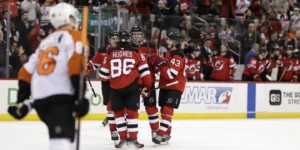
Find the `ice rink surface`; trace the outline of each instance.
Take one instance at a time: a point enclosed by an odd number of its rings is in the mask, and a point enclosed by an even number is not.
[[[157,147],[151,142],[151,135],[149,125],[147,121],[139,121],[139,141],[145,145],[144,150],[227,150],[300,150],[300,119],[271,119],[269,120],[250,119],[246,120],[179,120],[172,122],[173,127],[172,138],[169,144]],[[48,135],[45,124],[38,122],[29,122],[23,121],[21,122],[0,122],[0,138],[1,150],[48,150],[49,145],[48,140]],[[110,141],[110,134],[107,127],[101,127],[101,121],[82,121],[81,144],[81,150],[113,150],[115,149],[112,141]]]

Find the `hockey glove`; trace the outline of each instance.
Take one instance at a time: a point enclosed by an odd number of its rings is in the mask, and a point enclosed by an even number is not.
[[[79,100],[75,101],[74,109],[72,110],[74,111],[73,114],[74,117],[80,118],[86,115],[89,111],[90,103],[91,98],[92,100],[92,95],[87,93],[86,92],[85,98],[83,100],[79,101],[77,101]]]
[[[150,89],[146,87],[144,87],[143,89],[142,87],[141,93],[141,97],[145,98],[150,96],[151,92],[151,89]]]
[[[157,58],[154,63],[154,66],[157,66],[159,68],[162,66],[166,66],[167,65],[167,61],[166,63],[165,59],[161,58],[162,57],[157,57]]]
[[[25,117],[30,111],[32,107],[30,102],[28,101],[30,100],[26,100],[22,103],[20,103],[18,104],[13,106],[9,106],[8,111],[8,113],[16,119],[20,120],[21,119]]]

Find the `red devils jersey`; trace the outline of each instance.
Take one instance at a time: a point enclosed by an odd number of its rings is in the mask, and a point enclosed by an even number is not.
[[[258,60],[257,57],[252,57],[247,65],[244,69],[243,74],[248,75],[246,76],[252,77],[255,81],[259,81],[261,80],[260,75],[266,71],[266,69],[268,70],[270,66],[271,62],[268,60]]]
[[[104,60],[103,65],[100,69],[99,74],[100,72],[100,77],[107,80],[108,79],[110,80],[110,84],[111,88],[116,89],[120,89],[126,87],[139,77],[143,79],[143,85],[146,87],[151,88],[151,78],[149,69],[145,56],[135,48],[125,48],[117,47],[110,50]]]
[[[174,50],[167,54],[165,58],[166,58],[168,64],[167,66],[163,66],[159,68],[160,75],[159,86],[164,86],[169,83],[176,81],[179,81],[179,83],[177,84],[162,88],[164,89],[177,90],[182,92],[183,94],[186,82],[185,65],[184,52],[181,50]]]
[[[108,51],[114,47],[110,45],[106,46],[108,47],[104,47],[98,50],[98,51],[92,59],[91,61],[90,59],[89,63],[88,61],[89,71],[94,71],[98,68],[100,67],[103,62],[105,57],[106,57]]]
[[[189,57],[186,64],[187,68],[186,69],[187,79],[192,80],[201,80],[201,71],[200,71],[202,63],[200,60],[194,59],[191,57]]]
[[[228,81],[230,80],[230,76],[233,76],[236,70],[236,64],[232,56],[224,56],[226,57],[218,56],[214,56],[212,60],[212,64],[213,70],[211,76],[212,79],[222,81]]]
[[[288,80],[295,82],[297,81],[298,68],[299,62],[298,64],[298,60],[292,58],[282,57],[280,58],[282,59],[278,59],[277,62],[277,63],[282,65],[281,66],[279,69],[278,73],[279,77],[282,77],[282,80],[285,81],[290,81]]]
[[[148,48],[147,44],[142,44],[144,45],[135,46],[138,48],[139,52],[143,53],[147,60],[151,76],[151,80],[153,84],[155,81],[155,76],[154,69],[155,69],[153,65],[152,67],[152,64],[148,61],[150,58],[151,53],[152,53],[156,54],[156,50],[153,44],[149,43],[149,47]],[[142,84],[142,80],[139,80],[139,84]]]

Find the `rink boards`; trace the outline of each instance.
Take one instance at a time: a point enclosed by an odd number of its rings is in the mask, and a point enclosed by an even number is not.
[[[188,82],[186,85],[185,90],[180,101],[180,107],[175,112],[174,119],[228,119],[251,118],[300,118],[300,84],[286,83],[241,83],[224,83],[202,82]],[[13,104],[16,102],[18,87],[16,80],[0,80],[0,95],[1,99],[0,104],[0,120],[15,120],[7,114],[7,110],[8,106]],[[94,97],[91,103],[91,108],[89,114],[83,119],[90,120],[98,120],[106,117],[106,106],[103,105],[103,99],[101,93],[101,81],[92,81],[92,84],[98,96]],[[139,118],[145,120],[147,117],[143,104],[143,100],[141,99],[140,115]],[[38,117],[35,111],[32,111],[24,120],[38,120]],[[156,91],[158,94],[159,90]]]

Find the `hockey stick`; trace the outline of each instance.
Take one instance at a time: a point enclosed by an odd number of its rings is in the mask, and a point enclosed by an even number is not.
[[[91,89],[93,93],[94,97],[98,97],[97,96],[92,85],[90,80],[88,76],[86,74],[86,79],[87,79]]]
[[[154,88],[151,89],[151,91],[152,91],[166,87],[177,84],[180,82],[177,80],[176,81],[166,84],[166,85]],[[145,92],[147,93],[149,91],[146,90]]]
[[[82,30],[81,39],[83,46],[82,52],[82,56],[86,57],[85,56],[85,47],[86,47],[88,42],[87,41],[87,35],[88,17],[88,7],[86,6],[83,7],[82,20]],[[82,62],[84,61],[80,60],[80,77],[79,88],[79,92],[78,101],[82,101],[84,97],[84,92],[86,91],[83,91],[84,85],[84,68],[86,65]],[[79,117],[77,120],[76,140],[76,150],[79,150],[80,146],[80,127],[81,121]]]
[[[163,86],[157,87],[151,90],[155,90],[159,89],[170,86],[180,83],[179,82],[177,79],[176,81],[169,83]]]
[[[281,81],[286,71],[286,67],[285,67],[283,72],[279,80],[280,81]]]

